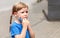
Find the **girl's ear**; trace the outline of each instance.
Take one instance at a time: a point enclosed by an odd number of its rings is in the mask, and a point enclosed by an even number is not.
[[[17,14],[17,12],[13,12],[15,13],[12,15],[16,16]]]

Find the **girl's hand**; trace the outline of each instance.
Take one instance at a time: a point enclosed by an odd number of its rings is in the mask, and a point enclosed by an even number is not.
[[[27,27],[29,25],[29,21],[25,18],[26,19],[23,19],[22,23],[23,27]]]

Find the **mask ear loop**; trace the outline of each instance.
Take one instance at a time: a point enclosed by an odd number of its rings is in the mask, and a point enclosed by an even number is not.
[[[20,21],[21,24],[23,19],[21,17],[17,19]]]

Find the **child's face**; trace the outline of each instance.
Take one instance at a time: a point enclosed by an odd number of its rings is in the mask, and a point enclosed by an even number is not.
[[[17,16],[22,18],[22,19],[26,18],[27,20],[28,16],[28,8],[23,8],[17,12]]]

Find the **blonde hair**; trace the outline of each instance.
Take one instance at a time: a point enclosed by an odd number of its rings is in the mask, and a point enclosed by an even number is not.
[[[20,2],[18,3],[17,3],[14,5],[13,5],[12,9],[12,13],[10,17],[10,25],[12,22],[12,17],[14,13],[15,12],[16,12],[22,9],[22,8],[26,8],[27,7],[28,9],[28,5],[24,4],[26,3]]]

